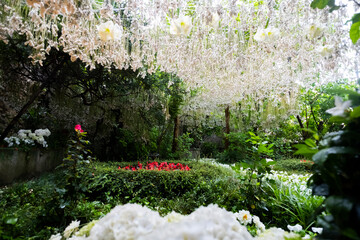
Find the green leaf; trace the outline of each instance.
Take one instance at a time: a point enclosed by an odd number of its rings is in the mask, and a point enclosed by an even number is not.
[[[8,224],[13,225],[17,223],[18,219],[19,218],[13,217],[8,217],[6,218],[5,219],[5,223]]]
[[[360,22],[360,13],[356,13],[358,14],[354,14],[351,20],[352,22],[353,23]]]
[[[334,6],[332,7],[331,7],[329,11],[330,13],[336,10],[340,9],[340,6]]]
[[[329,1],[330,0],[316,0],[312,1],[312,2],[310,6],[313,8],[317,8],[322,9],[326,7]]]
[[[330,196],[325,200],[325,204],[328,211],[336,218],[340,217],[340,216],[345,219],[347,219],[351,210],[353,206],[353,202],[346,198],[339,196],[338,196],[332,195],[334,196]]]
[[[360,117],[360,106],[359,106],[355,108],[354,108],[350,115],[352,119],[353,118],[357,118]]]
[[[248,164],[244,162],[241,162],[240,164],[240,168],[241,167],[245,169],[252,167]]]
[[[350,37],[354,45],[355,43],[356,45],[356,43],[360,37],[360,30],[359,32],[360,26],[360,22],[356,22],[352,24],[350,30]]]
[[[357,150],[353,148],[337,146],[338,147],[332,147],[320,150],[320,151],[313,156],[312,160],[318,164],[322,164],[327,160],[328,156],[328,155],[341,154],[357,154]]]
[[[306,139],[305,142],[305,144],[312,148],[316,148],[317,146],[316,147],[316,142],[314,140],[310,139]]]

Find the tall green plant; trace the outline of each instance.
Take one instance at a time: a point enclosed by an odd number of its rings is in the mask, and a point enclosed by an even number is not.
[[[72,203],[70,201],[77,201],[80,197],[81,193],[86,192],[87,188],[86,183],[83,182],[84,175],[91,174],[88,166],[94,159],[92,156],[92,152],[87,148],[90,143],[86,138],[87,133],[82,130],[80,125],[75,125],[75,136],[68,141],[67,156],[63,159],[63,163],[59,167],[64,168],[64,182],[65,184],[64,189],[58,189],[59,194],[62,195],[62,203],[64,207]]]
[[[262,180],[265,174],[270,172],[271,168],[269,167],[274,164],[274,161],[269,161],[265,158],[273,152],[272,148],[273,144],[269,144],[260,137],[249,131],[250,138],[246,141],[252,143],[252,150],[251,159],[242,162],[234,167],[233,168],[238,174],[238,176],[242,183],[243,188],[242,189],[244,197],[243,201],[247,207],[257,214],[261,213],[265,209],[267,212],[266,204],[264,198],[265,192],[262,186]],[[246,171],[242,173],[242,169],[246,169]]]
[[[324,228],[323,234],[319,236],[319,239],[360,239],[360,198],[357,192],[360,188],[360,138],[360,93],[357,91],[342,91],[339,93],[345,93],[349,95],[349,101],[343,102],[340,97],[335,99],[335,107],[326,111],[334,116],[330,119],[334,122],[345,124],[345,128],[339,131],[328,133],[321,142],[322,149],[313,156],[314,166],[314,173],[309,182],[315,195],[321,195],[326,197],[325,206],[330,215],[318,217],[318,224]]]

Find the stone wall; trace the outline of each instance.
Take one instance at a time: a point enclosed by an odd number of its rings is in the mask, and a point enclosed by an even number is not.
[[[61,163],[64,155],[64,150],[54,150],[32,149],[28,151],[23,150],[14,148],[0,148],[0,185],[8,184],[13,182],[15,180],[37,176],[46,171],[52,170]]]

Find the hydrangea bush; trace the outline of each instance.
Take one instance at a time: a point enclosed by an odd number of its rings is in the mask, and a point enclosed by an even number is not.
[[[46,128],[47,129],[38,129],[33,132],[30,130],[20,129],[17,134],[10,137],[4,139],[8,144],[9,147],[20,146],[26,147],[29,146],[34,146],[39,145],[45,148],[49,146],[48,145],[45,139],[45,137],[47,137],[51,135],[51,134],[50,130]]]
[[[106,239],[126,240],[137,239],[141,240],[152,239],[162,240],[169,239],[205,240],[226,239],[250,240],[255,239],[279,240],[286,239],[302,239],[299,234],[292,232],[290,233],[278,228],[272,228],[265,230],[264,225],[257,216],[251,216],[249,212],[243,210],[236,213],[229,212],[215,205],[211,204],[206,207],[202,206],[189,215],[183,215],[173,212],[163,217],[157,212],[136,204],[127,204],[116,207],[109,213],[98,221],[90,223],[78,231],[79,223],[75,220],[66,228],[62,235],[58,234],[51,236],[50,240],[60,240],[63,236],[65,239],[78,240],[93,239],[99,240]],[[252,236],[247,229],[246,225],[253,223],[257,229],[258,236]]]

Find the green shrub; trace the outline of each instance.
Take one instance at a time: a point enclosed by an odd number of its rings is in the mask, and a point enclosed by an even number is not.
[[[212,158],[216,157],[219,153],[218,144],[211,142],[203,142],[200,149],[201,153],[201,157]]]
[[[297,172],[311,172],[314,162],[310,160],[302,159],[283,159],[281,160],[277,160],[276,163],[273,167],[273,169],[278,171]]]
[[[122,202],[127,202],[135,198],[145,198],[149,196],[155,196],[158,198],[176,198],[191,190],[203,180],[208,181],[217,177],[232,174],[231,171],[208,164],[199,162],[183,161],[179,163],[186,164],[192,169],[189,171],[156,171],[142,170],[134,171],[118,169],[119,166],[124,167],[130,165],[134,165],[137,163],[99,163],[94,171],[94,176],[89,176],[86,180],[89,184],[89,190],[88,197],[93,200],[97,200],[105,202],[116,200]]]

